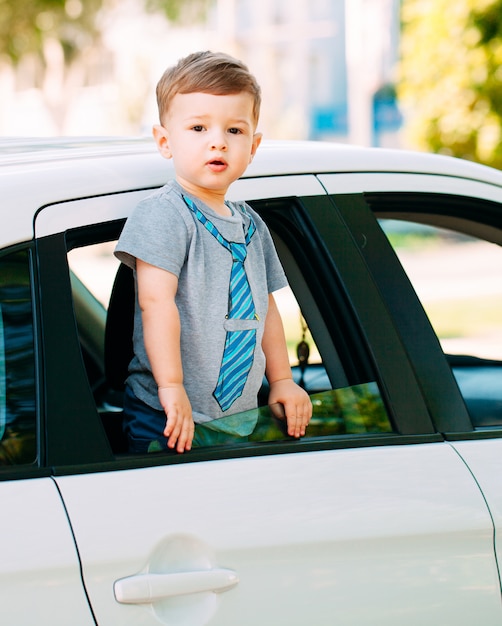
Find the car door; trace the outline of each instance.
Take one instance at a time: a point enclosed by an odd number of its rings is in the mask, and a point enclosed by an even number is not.
[[[0,523],[0,593],[1,605],[0,614],[3,623],[12,625],[37,624],[41,626],[66,626],[71,623],[80,626],[90,626],[95,624],[85,593],[81,578],[78,556],[67,515],[56,484],[49,478],[39,478],[11,479],[4,479],[0,471],[0,500],[2,504],[2,519]]]
[[[87,626],[95,623],[85,593],[80,574],[80,566],[70,524],[57,486],[44,466],[43,438],[37,425],[37,373],[35,321],[32,299],[31,246],[18,246],[0,253],[0,501],[1,505],[0,538],[0,615],[3,624],[33,624],[66,626],[70,623]]]
[[[436,361],[450,369],[464,406],[453,406],[444,387],[444,378],[431,375],[425,368],[419,373],[436,425],[469,468],[479,485],[494,521],[494,541],[499,564],[502,549],[499,530],[502,525],[499,470],[502,450],[502,343],[502,278],[500,269],[502,260],[502,192],[498,185],[462,178],[419,175],[388,174],[363,180],[360,175],[349,180],[331,175],[322,179],[330,192],[359,191],[358,201],[371,209],[400,261],[437,337],[436,347],[440,346],[442,354]],[[426,362],[417,327],[410,322],[410,307],[402,305],[396,295],[396,277],[386,277],[382,249],[378,258],[368,259],[373,273],[400,329],[400,333],[419,370]],[[351,195],[340,197],[336,195],[335,200],[349,221],[354,214],[348,207],[354,201]],[[467,411],[471,427],[457,417]],[[374,226],[370,219],[365,225],[366,231]]]
[[[98,624],[253,624],[268,623],[289,625],[342,623],[422,624],[434,619],[443,624],[471,624],[481,613],[485,624],[500,624],[500,598],[491,520],[477,485],[457,454],[448,446],[440,443],[327,450],[186,463],[57,478],[72,521],[82,561],[85,582]]]
[[[361,245],[313,177],[278,177],[254,181],[252,203],[269,223],[289,279],[317,346],[330,384],[314,401],[324,413],[318,418],[322,427],[298,442],[276,432],[274,437],[205,446],[184,455],[156,453],[133,457],[111,450],[99,425],[104,406],[96,368],[89,366],[91,334],[80,327],[90,315],[77,316],[83,304],[72,300],[66,253],[70,247],[114,239],[119,223],[84,228],[85,200],[56,207],[63,222],[78,214],[79,226],[59,230],[48,209],[46,224],[55,229],[38,242],[42,293],[58,271],[57,307],[42,303],[42,319],[52,318],[45,328],[44,343],[54,341],[67,317],[78,316],[65,326],[64,364],[72,363],[72,393],[61,408],[61,378],[64,367],[49,350],[45,392],[62,429],[48,452],[77,543],[85,586],[98,624],[220,624],[362,624],[470,624],[482,614],[485,625],[501,623],[500,588],[493,544],[493,524],[483,496],[467,465],[435,429],[411,360],[361,249]],[[357,395],[361,387],[374,389],[371,401],[384,409],[384,426],[370,427],[360,418],[352,428],[342,410],[342,429],[335,417],[335,400],[354,396],[350,418],[365,416],[369,397]],[[102,221],[107,207],[116,220],[118,203],[128,204],[127,197],[100,197]],[[80,436],[73,436],[73,449],[65,451],[60,438],[70,437],[74,419]],[[333,403],[323,406],[324,393]],[[267,190],[260,200],[260,184]]]
[[[428,194],[425,189],[404,199],[394,194],[368,197],[368,201],[376,212],[384,217],[382,225],[401,260],[439,338],[446,360],[454,375],[474,428],[472,432],[449,428],[448,439],[476,477],[490,510],[495,526],[495,542],[499,563],[502,549],[498,530],[502,527],[499,470],[502,451],[501,427],[502,423],[502,276],[502,211],[500,201],[501,193],[498,188],[479,185],[468,194],[445,194],[439,197]],[[403,245],[403,236],[413,237],[413,247]]]

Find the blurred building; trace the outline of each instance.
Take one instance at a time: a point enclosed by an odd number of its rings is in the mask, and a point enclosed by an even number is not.
[[[267,138],[286,138],[331,140],[369,145],[396,145],[400,121],[393,85],[398,52],[400,0],[215,0],[206,23],[181,26],[169,24],[161,15],[145,14],[143,0],[120,0],[101,16],[101,48],[92,57],[93,67],[82,72],[88,80],[72,92],[67,85],[57,83],[61,68],[45,84],[53,85],[50,106],[47,95],[34,85],[26,85],[28,79],[13,75],[14,70],[0,72],[0,134],[136,134],[150,131],[151,124],[156,122],[155,84],[165,68],[190,52],[201,49],[223,50],[245,60],[263,88],[263,104],[260,128]],[[54,101],[56,93],[67,100],[58,108]],[[62,111],[55,120],[54,110]]]
[[[394,73],[398,56],[400,0],[283,0],[218,0],[217,38],[238,55],[247,61],[259,78],[264,91],[266,126],[281,136],[333,140],[370,145],[395,143],[401,120],[395,98]]]

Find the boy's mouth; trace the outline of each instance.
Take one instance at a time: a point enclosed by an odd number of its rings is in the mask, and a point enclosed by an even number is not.
[[[208,162],[208,166],[213,170],[216,171],[220,171],[226,168],[227,166],[226,162],[222,160],[216,159],[213,160]]]

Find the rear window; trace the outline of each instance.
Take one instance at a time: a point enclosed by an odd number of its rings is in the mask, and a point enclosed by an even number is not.
[[[0,257],[0,466],[32,463],[36,457],[36,411],[33,320],[28,251],[20,251]]]

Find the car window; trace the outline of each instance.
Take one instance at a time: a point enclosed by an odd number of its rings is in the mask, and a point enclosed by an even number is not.
[[[36,421],[34,339],[29,260],[28,252],[24,250],[0,256],[0,466],[34,463],[36,456]]]
[[[121,425],[122,400],[128,364],[132,356],[132,341],[134,290],[132,270],[117,262],[113,254],[117,239],[97,243],[96,228],[93,227],[91,241],[87,242],[85,231],[72,233],[68,261],[71,272],[74,307],[84,361],[97,409],[114,452],[118,454],[127,451]],[[349,380],[339,355],[297,257],[281,236],[273,232],[277,249],[291,285],[274,294],[284,324],[289,356],[294,378],[313,397],[314,417],[307,433],[307,438],[349,434],[388,433],[394,430],[375,379]],[[267,408],[268,386],[265,379],[258,398],[259,409],[246,416],[233,416],[214,422],[213,428],[198,428],[198,440],[201,445],[218,445],[232,441],[275,441],[288,439],[281,416]],[[241,434],[237,434],[234,427],[240,420],[247,425]]]
[[[130,355],[122,350],[128,345],[132,328],[124,328],[125,319],[122,307],[117,311],[112,310],[108,313],[114,322],[106,321],[112,290],[116,283],[115,302],[121,299],[120,284],[128,290],[130,302],[133,295],[131,274],[127,285],[120,277],[131,273],[123,265],[117,274],[118,264],[113,257],[114,241],[73,249],[69,254],[69,262],[73,275],[72,285],[80,335],[91,386],[94,390],[97,407],[115,452],[125,452],[125,446],[120,425],[123,384]],[[312,397],[314,413],[308,432],[309,437],[350,434],[392,432],[392,425],[375,382],[333,389],[310,329],[291,288],[287,287],[274,294],[284,323],[290,361],[296,382],[304,387]],[[215,421],[212,427],[197,427],[196,445],[218,445],[238,441],[272,441],[287,439],[283,421],[266,406],[268,390],[265,380],[259,398],[260,410]],[[110,339],[114,332],[110,325],[120,324],[118,339]],[[102,309],[103,318],[91,313],[97,306]],[[108,359],[105,354],[108,348],[114,355]],[[234,425],[242,421],[241,433]],[[102,354],[102,362],[94,356]],[[94,331],[89,327],[95,325]]]
[[[400,220],[381,220],[381,225],[388,236],[420,299],[436,332],[445,353],[459,355],[469,355],[484,359],[502,360],[502,249],[496,244],[447,229]]]
[[[474,425],[479,426],[502,426],[502,250],[500,245],[456,230],[403,219],[381,219],[380,223],[399,258],[431,322],[454,374]]]

